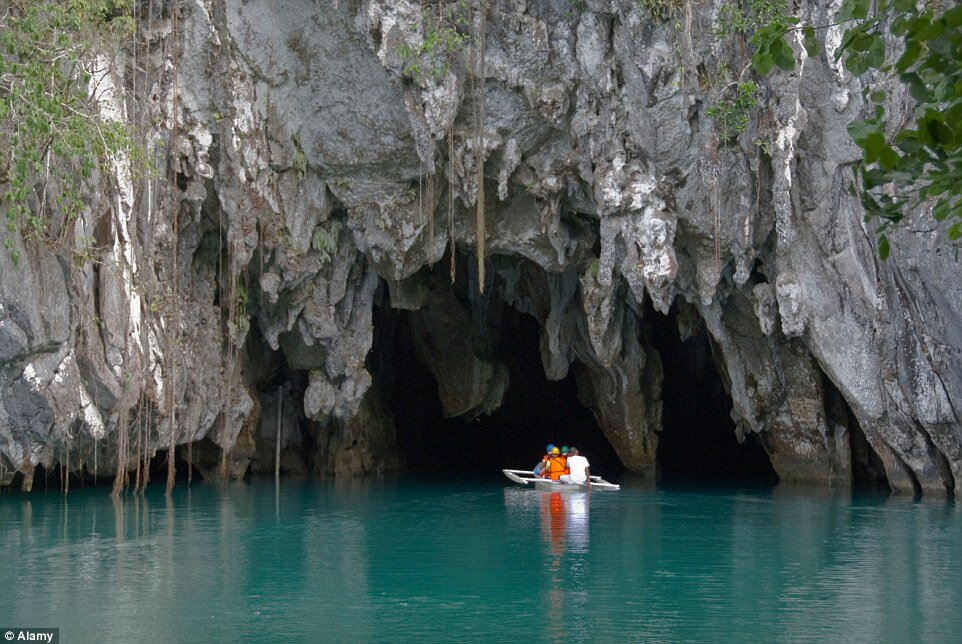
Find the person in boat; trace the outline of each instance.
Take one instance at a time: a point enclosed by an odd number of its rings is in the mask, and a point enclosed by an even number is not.
[[[575,484],[585,484],[586,489],[590,489],[591,482],[590,475],[590,468],[588,460],[584,457],[580,455],[577,447],[570,447],[566,464],[569,472],[559,477],[559,479],[562,483]]]
[[[537,464],[533,470],[533,474],[536,476],[541,477],[547,464],[547,463],[551,456],[551,452],[556,447],[552,444],[548,444],[546,448],[545,455],[543,456],[541,461]]]
[[[541,475],[542,477],[555,481],[559,480],[561,476],[569,473],[565,456],[562,455],[560,448],[554,447],[551,451],[550,457]]]

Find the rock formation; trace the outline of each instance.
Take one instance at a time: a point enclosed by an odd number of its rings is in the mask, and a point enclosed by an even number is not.
[[[892,237],[891,259],[880,261],[857,199],[846,190],[858,152],[845,127],[864,110],[863,83],[833,61],[838,29],[820,30],[827,52],[811,58],[797,45],[797,69],[767,78],[744,131],[730,136],[706,111],[725,92],[725,70],[743,70],[749,61],[743,41],[716,35],[721,2],[685,3],[669,21],[653,15],[637,0],[495,0],[482,12],[476,4],[398,0],[185,0],[140,4],[138,37],[107,79],[130,96],[114,110],[137,127],[157,169],[140,179],[122,158],[103,174],[61,248],[15,237],[20,262],[0,252],[0,485],[42,464],[113,477],[174,446],[210,476],[272,471],[277,388],[281,386],[286,470],[341,476],[369,475],[393,468],[394,425],[370,361],[376,306],[410,311],[418,358],[435,374],[446,415],[467,417],[496,410],[509,383],[505,368],[490,355],[493,309],[508,305],[537,319],[544,374],[560,380],[577,364],[579,395],[628,470],[654,475],[661,422],[662,362],[670,360],[647,340],[646,299],[657,316],[684,307],[687,322],[707,329],[740,438],[757,433],[782,481],[847,485],[867,469],[881,468],[893,490],[939,494],[962,492],[962,431],[955,407],[962,405],[962,281],[943,231],[921,212]],[[829,25],[839,3],[801,1],[795,7],[805,19]],[[441,29],[469,36],[441,52],[424,47]],[[483,278],[475,263],[480,220],[486,256]],[[460,23],[448,24],[447,4],[465,12]]]

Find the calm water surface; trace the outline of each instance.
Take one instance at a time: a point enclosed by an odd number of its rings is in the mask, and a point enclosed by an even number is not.
[[[283,481],[277,495],[272,483],[182,487],[168,500],[157,494],[112,501],[103,490],[73,490],[65,501],[55,493],[0,496],[0,626],[58,626],[62,642],[341,641],[735,641],[960,641],[962,637],[962,515],[952,503],[781,492],[622,489],[621,493],[543,493],[496,482],[451,484],[405,482],[344,485]]]

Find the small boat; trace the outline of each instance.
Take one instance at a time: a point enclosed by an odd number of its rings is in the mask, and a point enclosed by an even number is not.
[[[567,483],[545,479],[535,476],[531,470],[502,469],[503,473],[511,480],[516,483],[541,490],[559,491],[566,490],[574,491],[585,490],[585,484]],[[598,476],[591,476],[591,490],[620,490],[620,485],[611,483]]]

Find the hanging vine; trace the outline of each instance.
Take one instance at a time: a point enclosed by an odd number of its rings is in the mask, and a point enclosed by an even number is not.
[[[180,326],[180,309],[175,305],[179,300],[178,278],[179,268],[178,250],[179,242],[179,203],[177,199],[176,181],[170,181],[169,206],[173,218],[172,223],[173,246],[172,251],[172,291],[174,304],[172,330],[174,337],[174,342],[168,344],[167,356],[169,385],[167,389],[169,421],[169,441],[167,459],[166,493],[170,494],[175,484],[176,476],[175,459],[177,422],[176,395],[176,367],[172,348],[176,347]],[[178,41],[179,13],[179,3],[175,0],[171,8],[172,26],[170,40],[173,44],[171,56],[172,66],[172,130],[170,142],[170,160],[176,154],[179,131],[179,96],[177,84],[177,75],[179,71],[179,45]],[[175,172],[175,168],[170,169]]]
[[[454,214],[455,200],[454,196],[455,188],[455,175],[453,162],[454,156],[453,121],[453,117],[447,128],[448,152],[448,189],[447,202],[448,224],[450,255],[450,278],[452,285],[455,281],[456,277],[456,266],[455,255],[456,245],[454,225]]]
[[[470,77],[471,94],[474,100],[470,121],[471,127],[465,138],[466,147],[475,147],[475,180],[477,184],[475,225],[476,229],[476,254],[478,259],[479,289],[483,293],[485,280],[486,235],[484,174],[485,150],[484,122],[485,116],[485,48],[488,4],[486,0],[461,0],[450,4],[442,0],[437,5],[437,13],[423,16],[424,34],[400,45],[396,50],[403,62],[402,75],[423,86],[445,76],[459,60]],[[456,279],[456,246],[454,217],[457,174],[455,169],[454,114],[446,127],[448,147],[448,193],[447,206],[451,281]],[[424,178],[422,169],[419,178],[419,191],[428,191],[421,198],[431,209],[434,199],[433,177]],[[434,245],[433,217],[427,223],[430,248]]]
[[[485,275],[485,251],[486,233],[484,179],[484,157],[485,79],[485,63],[484,59],[486,28],[486,0],[478,0],[476,51],[475,90],[475,118],[477,182],[476,238],[476,251],[478,266],[478,284],[479,292],[484,293]]]

